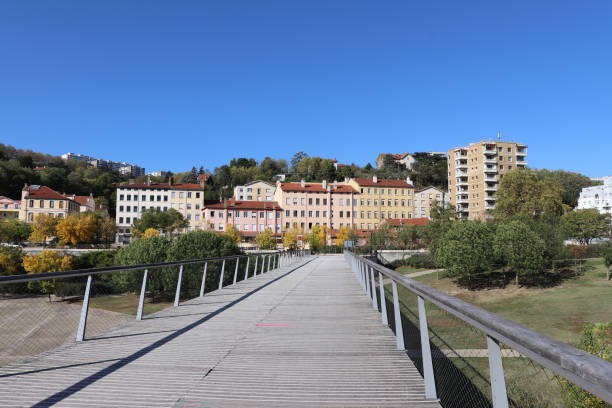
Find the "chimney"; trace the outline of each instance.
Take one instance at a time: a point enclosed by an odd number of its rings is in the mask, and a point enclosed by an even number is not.
[[[347,184],[348,184],[349,180],[349,177],[345,177],[344,179],[344,183]]]
[[[406,179],[407,184],[408,184],[412,185],[412,182],[410,177],[408,176]]]
[[[327,190],[327,182],[328,181],[324,180],[322,182],[322,188],[325,190]]]
[[[377,177],[375,174],[372,178],[373,182],[376,184],[378,181]]]
[[[337,181],[334,181],[333,186],[334,189],[337,189]]]
[[[300,183],[301,187],[304,188],[305,186],[305,181],[303,178]]]
[[[150,186],[151,184],[151,179],[149,175],[147,175],[147,179],[146,182],[147,186]]]
[[[173,182],[173,178],[172,176],[168,178],[168,182],[169,186],[172,186]]]

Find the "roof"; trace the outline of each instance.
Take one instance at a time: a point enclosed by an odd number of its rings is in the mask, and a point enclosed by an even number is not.
[[[243,186],[248,186],[259,183],[263,183],[270,186],[275,188],[275,184],[273,183],[261,180],[253,180],[255,181],[251,181],[244,184]]]
[[[425,187],[419,188],[414,191],[417,192],[421,192],[429,189],[433,189],[440,192],[445,193],[445,191],[444,191],[439,188],[432,186],[427,186]]]
[[[392,226],[397,227],[404,225],[412,225],[427,226],[429,222],[429,218],[410,218],[406,219],[386,219],[386,222]]]
[[[224,209],[235,210],[283,210],[276,201],[243,201],[231,199],[223,202],[219,202],[207,204],[203,205],[205,209],[213,209],[226,210]]]
[[[407,183],[406,180],[390,179],[378,179],[375,183],[372,178],[354,178],[355,181],[358,185],[363,186],[386,187],[394,187],[413,188],[413,185]]]
[[[21,201],[17,200],[14,200],[9,198],[5,196],[0,196],[0,201],[5,200],[11,201],[12,202],[18,203]]]
[[[28,192],[27,199],[47,199],[68,200],[72,200],[50,188],[46,186],[36,185],[31,185],[23,188],[23,190]]]
[[[322,183],[304,183],[303,188],[301,183],[297,182],[286,182],[284,183],[280,183],[280,187],[283,191],[306,192],[316,192],[325,193],[328,191],[324,189]],[[355,189],[349,185],[328,183],[328,187],[332,193],[358,193]]]
[[[90,196],[73,196],[73,198],[72,199],[81,205],[87,205]]]
[[[392,153],[382,153],[378,156],[386,156],[388,155],[393,157],[393,159],[398,160],[404,159],[407,156],[411,154],[407,152],[405,153],[394,154]]]

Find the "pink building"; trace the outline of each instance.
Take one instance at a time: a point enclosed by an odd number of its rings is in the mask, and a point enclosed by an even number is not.
[[[338,229],[343,226],[356,226],[356,221],[357,191],[351,186],[344,184],[321,182],[323,183],[307,183],[303,180],[299,182],[278,182],[275,194],[276,200],[284,210],[283,216],[284,228],[297,227],[307,233],[316,225],[326,226],[332,229]]]
[[[266,229],[270,229],[276,234],[281,234],[283,230],[282,225],[283,211],[276,201],[239,201],[230,199],[219,203],[209,204],[205,204],[204,215],[205,229],[213,230],[219,232],[224,232],[230,224],[234,225],[244,237],[252,237]]]

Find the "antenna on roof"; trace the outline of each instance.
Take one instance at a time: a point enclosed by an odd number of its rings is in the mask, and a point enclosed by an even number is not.
[[[500,131],[498,131],[497,134],[497,140],[501,141],[502,136],[502,132]]]

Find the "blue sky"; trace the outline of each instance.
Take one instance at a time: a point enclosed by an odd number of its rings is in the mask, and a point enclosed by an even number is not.
[[[297,151],[364,165],[381,152],[439,151],[493,137],[501,130],[505,139],[529,144],[529,162],[532,167],[573,170],[592,176],[611,175],[612,116],[612,3],[608,0],[578,1],[389,1],[385,0],[231,1],[18,1],[0,1],[0,142],[59,155],[69,151],[140,164],[150,170],[184,170],[199,164],[211,169],[238,156],[289,158]]]

